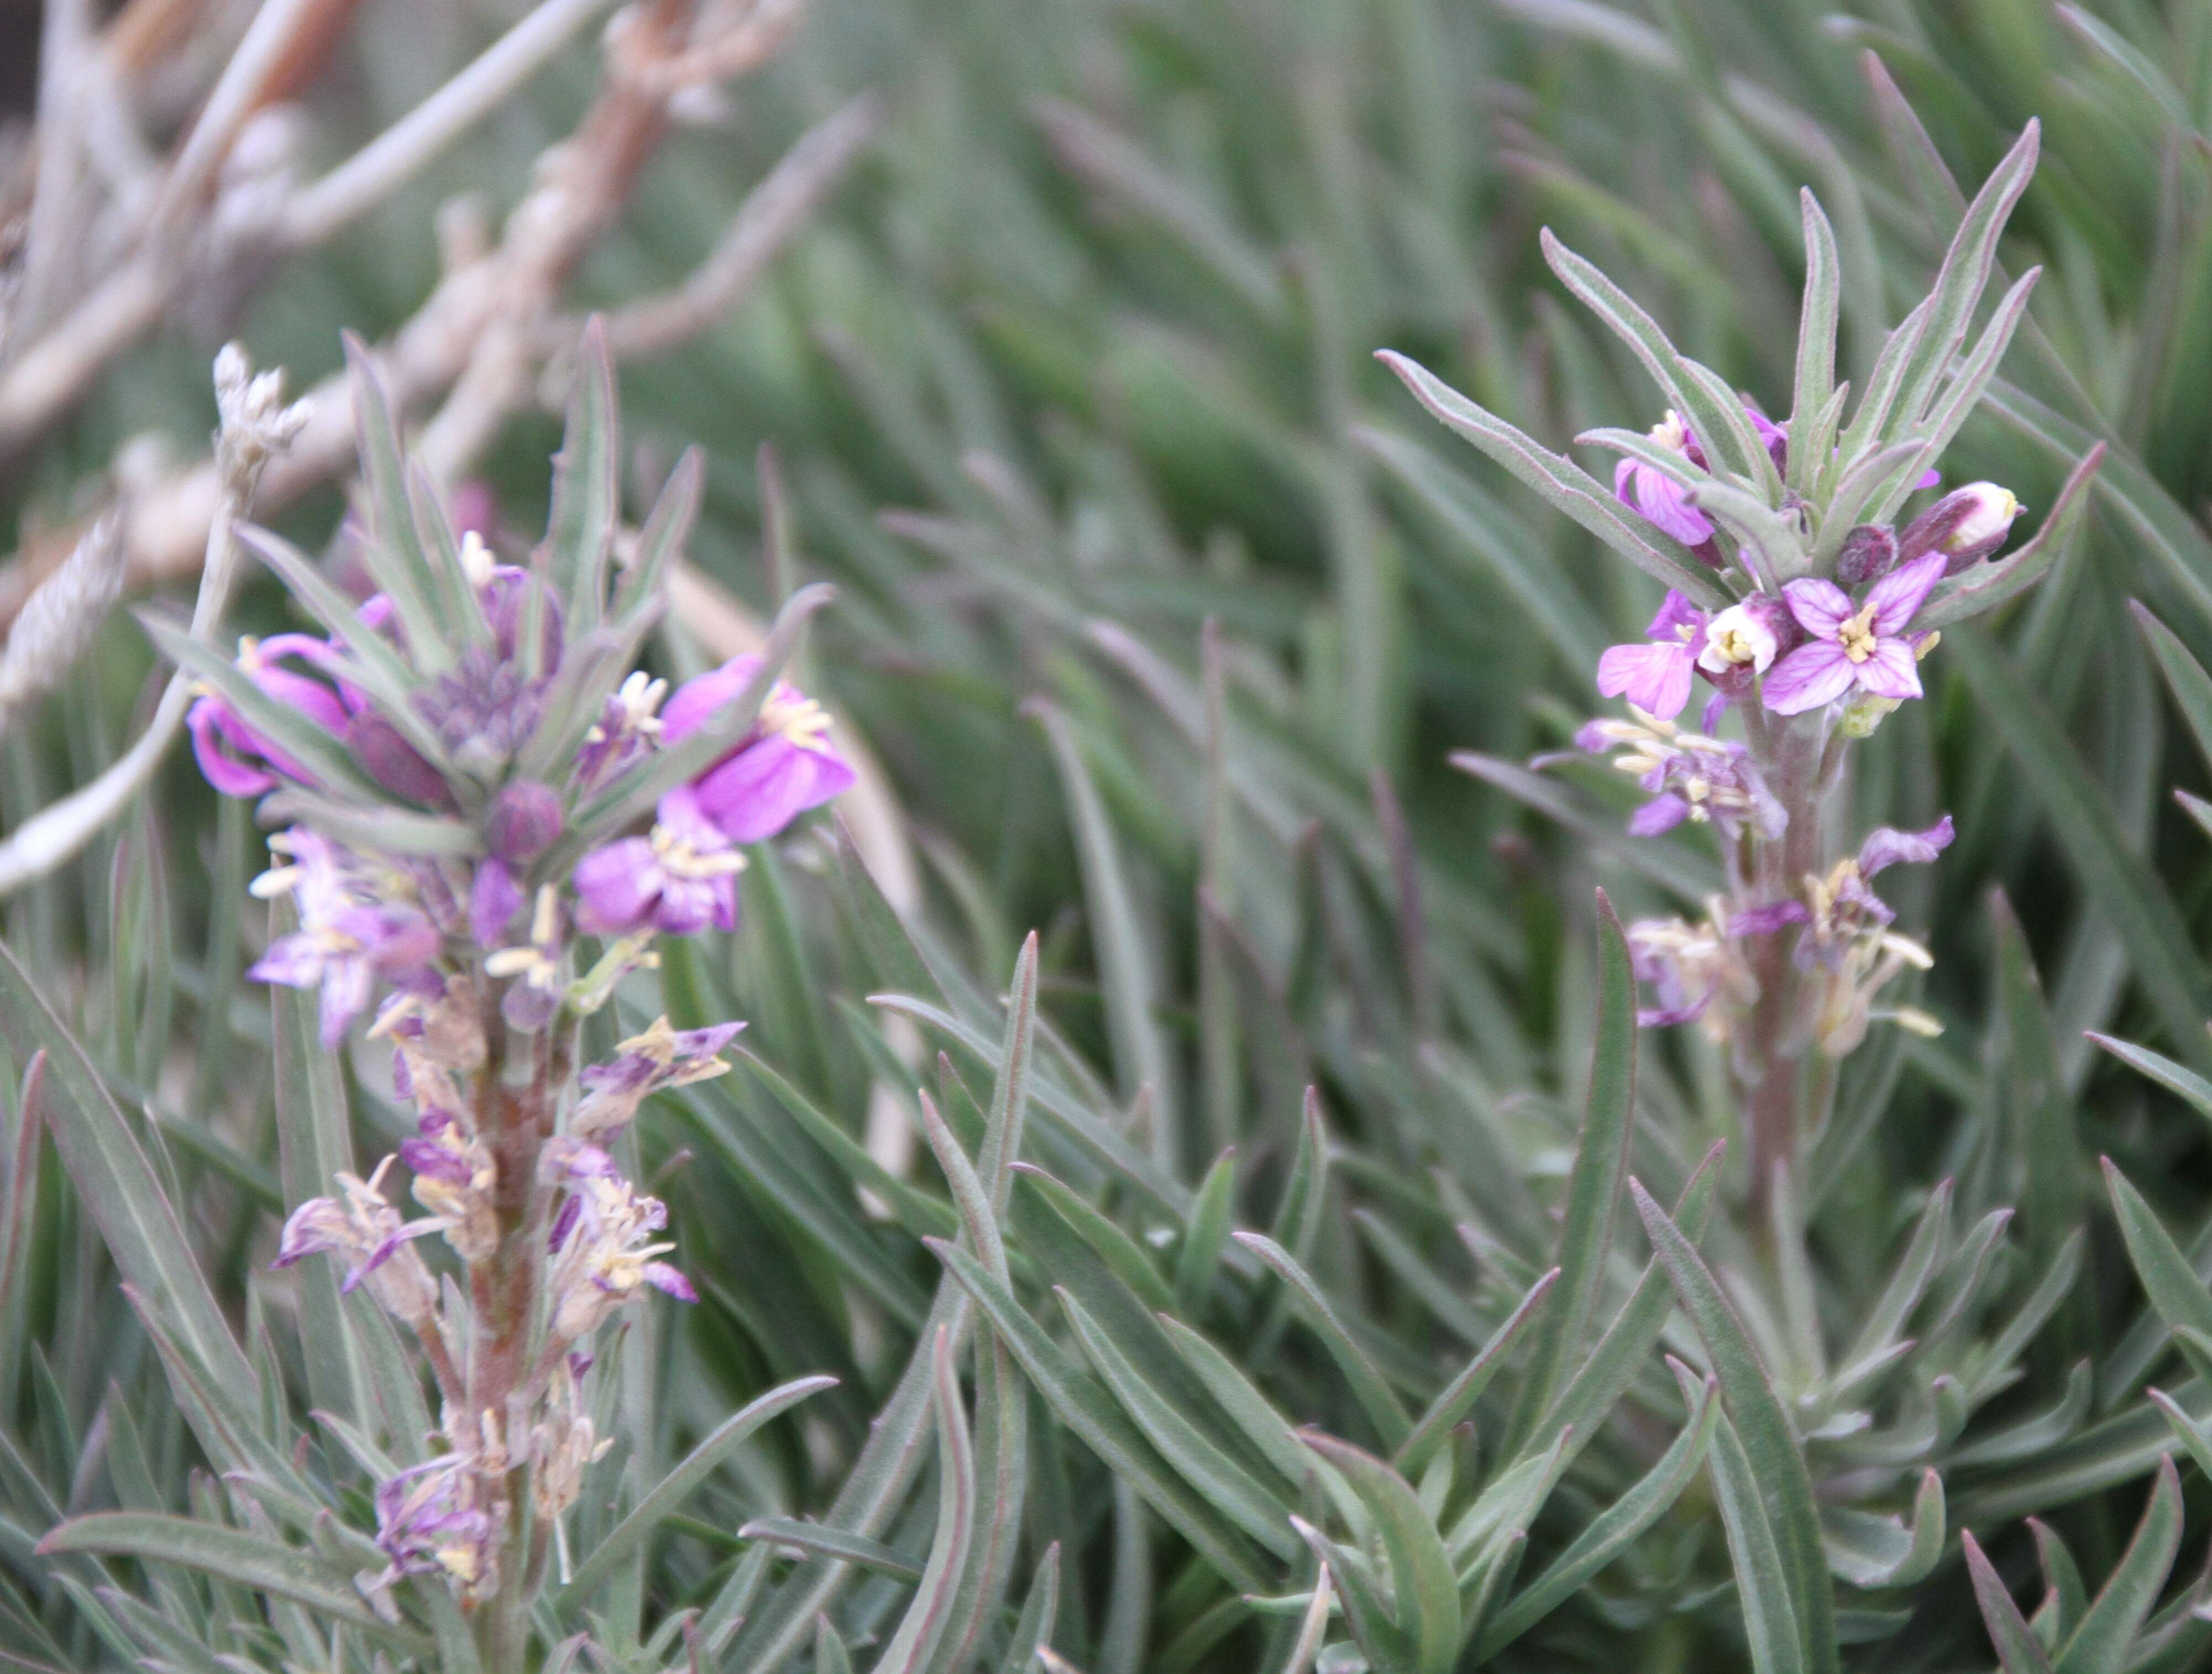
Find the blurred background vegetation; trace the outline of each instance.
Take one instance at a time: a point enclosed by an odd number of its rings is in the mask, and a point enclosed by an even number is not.
[[[1802,273],[1797,187],[1809,184],[1835,221],[1845,265],[1843,367],[1862,374],[1923,289],[1968,193],[2032,115],[2044,121],[2044,159],[2002,247],[2009,271],[2047,270],[1990,405],[1944,462],[2045,506],[2094,437],[2112,449],[2081,537],[2038,591],[1929,663],[1930,701],[1899,713],[1865,752],[1864,816],[1914,826],[1949,811],[1960,837],[1897,892],[1938,959],[1922,1001],[1949,1026],[1933,1042],[1883,1038],[1856,1060],[1808,1189],[1819,1308],[1839,1330],[1877,1289],[1937,1180],[1954,1178],[1964,1220],[2021,1200],[2037,1135],[2062,1134],[2057,1202],[2006,1233],[1986,1281],[2018,1301],[2078,1224],[2088,1257],[1995,1421],[2057,1411],[2039,1445],[1948,1475],[1954,1522],[1968,1521],[2027,1585],[2027,1513],[2047,1513],[2094,1580],[2117,1558],[2160,1446],[2134,1399],[2160,1351],[2093,1187],[2108,1154],[2184,1241],[2212,1223],[2203,1118],[2095,1051],[2086,1029],[2202,1063],[2208,837],[2169,793],[2207,790],[2207,765],[2144,651],[2130,600],[2212,656],[2212,6],[2201,0],[817,0],[787,50],[678,134],[641,178],[574,301],[611,304],[690,269],[745,192],[806,125],[868,88],[888,119],[845,186],[752,295],[680,351],[624,365],[634,514],[696,441],[710,466],[693,563],[764,615],[795,582],[836,581],[804,675],[887,768],[919,863],[921,933],[947,1004],[1002,989],[1023,932],[1040,933],[1052,1074],[1086,1106],[1122,1122],[1165,1177],[1194,1189],[1231,1144],[1236,1224],[1273,1225],[1295,1168],[1303,1088],[1321,1095],[1330,1182],[1307,1257],[1389,1378],[1424,1403],[1541,1263],[1572,1143],[1595,1013],[1592,883],[1624,914],[1680,910],[1711,864],[1687,843],[1631,848],[1601,774],[1485,782],[1446,755],[1557,748],[1595,706],[1596,651],[1649,615],[1656,590],[1416,413],[1371,357],[1403,350],[1545,441],[1605,423],[1644,428],[1659,417],[1649,387],[1548,276],[1541,226],[1597,260],[1701,360],[1784,411]],[[656,1599],[672,1605],[706,1587],[746,1517],[820,1509],[910,1339],[908,1310],[936,1280],[920,1223],[864,1219],[841,1166],[765,1084],[741,1074],[643,1134],[707,1302],[658,1351],[668,1357],[663,1456],[776,1379],[828,1367],[848,1385],[813,1409],[829,1415],[715,1484],[655,1561]],[[51,985],[117,1085],[146,1105],[225,1301],[259,1319],[277,1196],[267,1067],[267,1005],[239,973],[263,930],[240,889],[258,863],[249,819],[218,808],[181,752],[149,795],[73,866],[8,903],[9,940]],[[19,540],[94,503],[119,452],[204,445],[208,365],[227,334],[304,386],[341,364],[341,327],[381,338],[435,280],[436,212],[456,192],[501,210],[575,117],[594,75],[587,45],[328,248],[289,259],[234,317],[173,320],[115,368],[15,465],[4,485]],[[155,1476],[190,1455],[157,1369],[51,1166],[37,1176],[0,1364],[0,1665],[98,1665],[82,1603],[39,1578],[40,1502],[110,1493],[87,1440],[104,1432],[111,1384],[141,1412]],[[819,833],[748,877],[748,926],[677,974],[752,1020],[746,1043],[857,1138],[871,1086],[911,1079],[866,996],[910,985],[840,912]],[[1041,1539],[1061,1537],[1071,1561],[1058,1644],[1079,1666],[1260,1667],[1272,1621],[1213,1608],[1226,1593],[1064,1439],[1031,1492]],[[1634,1556],[1504,1654],[1530,1666],[1731,1666],[1744,1653],[1701,1489]],[[1291,1419],[1359,1436],[1358,1408],[1255,1264],[1173,1259],[1190,1233],[1146,1201],[1079,1180],[1138,1239],[1155,1238],[1185,1317],[1236,1350]],[[361,137],[418,99],[513,15],[501,4],[369,0],[305,95],[313,153]],[[0,806],[9,825],[91,777],[133,737],[154,660],[119,612],[64,688],[5,740]],[[1635,1166],[1670,1202],[1691,1162],[1729,1129],[1721,1077],[1701,1044],[1647,1036]],[[1986,1662],[1961,1571],[1846,1604],[1895,1668]],[[863,1299],[843,1259],[726,1136],[742,1129],[785,1147],[883,1269]],[[540,528],[556,413],[504,428],[485,466],[501,529]],[[1656,1455],[1632,1413],[1538,1523],[1547,1549]],[[793,539],[766,540],[757,448],[773,443]],[[296,539],[329,537],[336,492],[286,511]],[[0,11],[9,63],[34,51],[27,3]],[[848,1637],[892,1608],[880,1578],[853,1595]],[[2089,1358],[2104,1379],[2082,1411],[2063,1400],[2072,1363]],[[672,673],[705,654],[678,618],[659,653]],[[283,602],[260,586],[241,626],[283,621]]]

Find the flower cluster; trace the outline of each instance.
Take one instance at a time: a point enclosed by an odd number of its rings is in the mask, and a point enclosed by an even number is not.
[[[1935,1023],[1917,1009],[1878,1006],[1878,992],[1907,970],[1926,968],[1925,950],[1893,929],[1893,915],[1869,886],[1875,874],[1900,861],[1930,861],[1951,839],[1948,818],[1920,834],[1876,830],[1853,856],[1830,860],[1824,819],[1844,768],[1845,746],[1869,735],[1888,713],[1923,695],[1919,667],[1940,636],[1915,624],[1938,584],[1996,553],[2023,508],[2008,490],[1978,482],[1943,495],[1901,527],[1867,522],[1842,532],[1828,574],[1783,574],[1723,544],[1729,532],[1704,508],[1695,484],[1711,467],[1696,436],[1671,411],[1647,436],[1652,447],[1680,455],[1688,470],[1670,472],[1646,450],[1621,462],[1614,477],[1617,498],[1707,565],[1733,600],[1712,610],[1672,589],[1639,641],[1607,648],[1595,670],[1599,694],[1626,699],[1630,717],[1593,720],[1576,737],[1583,752],[1610,755],[1647,795],[1628,820],[1632,835],[1651,837],[1686,823],[1710,824],[1723,840],[1730,892],[1710,901],[1703,921],[1651,920],[1630,927],[1632,964],[1656,1001],[1639,1014],[1647,1026],[1693,1022],[1724,1042],[1778,982],[1793,989],[1776,1027],[1832,1056],[1853,1049],[1875,1019],[1928,1031]],[[1780,472],[1788,468],[1789,433],[1745,402],[1752,429]],[[1790,498],[1782,515],[1814,551],[1814,508]],[[1701,682],[1709,691],[1696,733],[1677,723]],[[1732,710],[1740,714],[1741,740],[1721,737]],[[1940,480],[1930,471],[1913,486],[1929,489]]]
[[[377,589],[356,605],[273,537],[246,534],[322,628],[241,642],[234,662],[207,659],[188,727],[204,776],[223,794],[263,798],[273,861],[253,892],[287,904],[292,923],[252,969],[255,978],[315,994],[324,1046],[334,1049],[373,1011],[368,1038],[390,1048],[393,1093],[415,1113],[415,1130],[365,1178],[339,1175],[335,1193],[299,1204],[284,1225],[276,1264],[325,1254],[415,1336],[445,1405],[430,1459],[392,1476],[373,1496],[386,1570],[362,1580],[380,1610],[408,1577],[441,1577],[471,1610],[534,1593],[586,1467],[604,1449],[579,1390],[599,1328],[647,1290],[696,1301],[665,1239],[666,1208],[628,1180],[616,1159],[626,1128],[652,1093],[720,1074],[738,1023],[679,1032],[664,1016],[599,1063],[578,1067],[582,1026],[631,974],[656,965],[655,939],[736,927],[744,845],[767,841],[854,782],[823,709],[750,656],[738,657],[676,689],[630,664],[665,606],[656,571],[681,538],[680,519],[655,519],[670,540],[616,573],[614,528],[559,523],[526,566],[497,561],[479,528],[454,541],[422,490],[392,495],[369,458],[370,501],[388,518],[353,541]],[[431,1240],[442,1240],[453,1278],[434,1270]]]

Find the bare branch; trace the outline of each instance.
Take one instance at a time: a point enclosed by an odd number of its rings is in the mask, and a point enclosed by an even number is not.
[[[881,99],[866,93],[803,135],[746,198],[713,251],[678,290],[617,309],[608,320],[609,346],[618,357],[646,357],[666,352],[696,336],[729,312],[824,200],[883,124]],[[565,327],[562,336],[572,338],[574,327]]]
[[[458,74],[354,155],[296,195],[282,223],[283,241],[294,248],[319,243],[385,198],[513,94],[593,18],[608,9],[612,0],[544,0]]]

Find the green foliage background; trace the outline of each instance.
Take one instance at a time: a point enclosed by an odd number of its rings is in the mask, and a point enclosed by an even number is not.
[[[1801,1433],[1863,1401],[1895,1459],[1854,1461],[1847,1440],[1807,1442],[1833,1545],[1858,1539],[1881,1575],[1837,1584],[1841,1655],[1893,1670],[1988,1666],[1955,1531],[1966,1525],[2046,1627],[2059,1669],[2193,1668],[2212,1648],[2189,1581],[2137,1639],[2099,1616],[2096,1645],[2063,1581],[2070,1561],[2090,1592],[2119,1563],[2159,1455],[2185,1446],[2143,1400],[2147,1382],[2209,1403],[2148,1306],[2094,1160],[2109,1155],[2212,1274],[2206,1115],[2098,1051],[2085,1030],[2212,1068],[2205,831],[2168,794],[2205,789],[2212,654],[2212,4],[2148,0],[823,0],[784,60],[738,92],[727,126],[679,137],[585,281],[606,298],[670,283],[702,254],[748,185],[805,123],[866,85],[892,112],[885,136],[820,224],[724,326],[621,379],[641,496],[688,441],[710,463],[707,508],[691,556],[764,611],[780,579],[763,558],[755,447],[772,440],[793,490],[799,574],[840,587],[805,679],[833,697],[890,770],[925,864],[915,944],[889,932],[850,867],[818,833],[749,874],[746,928],[670,962],[678,1007],[751,1020],[745,1042],[774,1077],[741,1071],[647,1117],[683,1257],[707,1299],[629,1352],[650,1367],[651,1426],[616,1459],[613,1503],[772,1383],[828,1370],[844,1379],[778,1422],[662,1528],[606,1641],[641,1669],[682,1647],[636,1648],[670,1611],[713,1600],[750,1519],[823,1514],[914,1344],[956,1220],[924,1151],[889,1221],[867,1217],[848,1172],[872,1080],[910,1084],[871,995],[904,992],[937,1008],[922,1068],[957,1130],[988,1098],[1022,933],[1037,930],[1037,1135],[1025,1155],[1127,1239],[1018,1188],[1006,1235],[1029,1313],[1072,1354],[1073,1313],[1048,1288],[1141,1304],[1105,1334],[1161,1350],[1156,1306],[1226,1353],[1291,1421],[1387,1451],[1394,1401],[1418,1414],[1552,1259],[1600,1025],[1592,885],[1624,916],[1676,910],[1708,887],[1711,865],[1689,843],[1632,846],[1603,774],[1479,782],[1445,764],[1472,749],[1512,764],[1559,743],[1592,707],[1591,668],[1608,640],[1632,636],[1655,589],[1434,428],[1370,352],[1406,350],[1552,447],[1600,423],[1643,428],[1657,404],[1634,365],[1544,269],[1537,229],[1598,260],[1686,350],[1772,411],[1787,407],[1808,183],[1837,225],[1845,268],[1843,365],[1862,377],[1884,332],[1923,290],[1964,201],[2030,116],[2044,121],[2044,159],[2002,248],[2046,273],[1991,399],[1944,463],[2048,505],[2072,460],[2102,438],[2112,450],[2080,538],[2036,593],[1996,619],[1947,634],[1927,700],[1899,713],[1864,752],[1861,822],[1953,813],[1960,837],[1897,892],[1909,925],[1925,927],[1932,1043],[1884,1034],[1856,1059],[1804,1185],[1802,1262],[1738,1221],[1724,1164],[1705,1255],[1736,1292]],[[290,1289],[264,1273],[283,1195],[266,995],[242,982],[255,837],[179,760],[111,842],[10,904],[7,938],[135,1119],[141,1111],[216,1294],[249,1336],[276,1433],[298,1434]],[[3,1176],[22,1259],[0,1300],[0,1666],[112,1666],[126,1655],[106,1580],[219,1616],[227,1601],[158,1567],[141,1583],[47,1565],[28,1546],[64,1511],[152,1498],[173,1511],[205,1489],[151,1348],[50,1148],[27,1147]],[[1060,1542],[1055,1644],[1079,1668],[1112,1671],[1277,1667],[1296,1616],[1251,1612],[1244,1593],[1311,1584],[1295,1548],[1225,1580],[1042,1395],[1029,1401],[1030,1480],[1015,1602],[1048,1543]],[[307,380],[338,363],[337,329],[393,326],[430,281],[430,209],[464,185],[501,205],[584,94],[584,54],[335,250],[287,272],[238,324],[259,362]],[[1723,1465],[1498,1657],[1498,1666],[1729,1667],[1752,1664],[1716,1500]],[[149,424],[191,446],[209,422],[208,342],[179,333],[134,356],[15,485],[19,515],[64,505],[121,438]],[[1528,1513],[1498,1597],[1526,1585],[1660,1458],[1686,1407],[1656,1355]],[[33,730],[7,740],[0,802],[12,824],[127,743],[150,654],[121,618]],[[1645,1037],[1627,1159],[1661,1203],[1728,1135],[1723,1081],[1686,1038]],[[374,4],[331,119],[368,130],[428,74],[423,40]],[[1913,1344],[1868,1392],[1837,1392],[1917,1227],[1941,1227]],[[1456,1442],[1454,1516],[1527,1439],[1523,1348]],[[516,527],[538,527],[551,417],[512,427],[490,474]],[[878,1574],[848,1590],[833,1618],[865,1666],[903,1609],[905,1583]],[[1338,1327],[1317,1326],[1232,1225],[1286,1244],[1328,1299]],[[1609,1321],[1646,1258],[1625,1204],[1593,1281]],[[1122,1134],[1155,1176],[1148,1194],[1066,1135],[1081,1121]],[[875,1537],[918,1566],[938,1499],[923,1488]],[[1925,1516],[1917,1472],[1941,1471],[1932,1559],[1875,1518]],[[2140,599],[2172,630],[2166,678],[2127,606]],[[1163,1372],[1169,1404],[1203,1405],[1186,1366]],[[224,1647],[264,1666],[283,1653],[268,1631]],[[2046,1519],[2073,1559],[2043,1557],[2021,1521]],[[2185,1462],[2185,1526],[2201,1531],[2203,1473]],[[1215,1410],[1198,1421],[1210,1446],[1249,1452]],[[287,521],[320,539],[337,498]],[[384,1114],[357,1096],[362,1153]],[[680,636],[661,648],[672,672],[696,663]]]

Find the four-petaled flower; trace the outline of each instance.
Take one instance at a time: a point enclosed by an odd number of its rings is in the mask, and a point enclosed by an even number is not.
[[[1859,606],[1832,581],[1814,577],[1791,581],[1783,590],[1791,612],[1808,641],[1778,662],[1766,675],[1762,692],[1765,707],[1778,714],[1790,715],[1822,708],[1856,690],[1881,698],[1903,700],[1923,695],[1916,660],[1933,644],[1930,635],[1908,635],[1905,630],[1946,569],[1947,557],[1936,551],[1900,567],[1872,586]]]
[[[1602,653],[1595,679],[1598,691],[1607,697],[1624,696],[1636,707],[1663,720],[1672,720],[1688,703],[1696,662],[1705,642],[1708,617],[1679,592],[1669,588],[1661,608],[1646,629],[1647,642],[1617,645]]]
[[[854,782],[854,772],[827,740],[830,718],[822,706],[787,683],[777,682],[763,703],[755,725],[738,743],[693,783],[699,809],[733,843],[762,842],[783,830],[799,814],[830,800]],[[742,693],[761,667],[760,657],[743,654],[687,683],[669,698],[659,716],[662,742],[672,746],[708,724]]]
[[[576,867],[573,879],[580,900],[579,923],[590,934],[621,935],[648,928],[668,934],[690,934],[708,928],[733,929],[737,917],[736,875],[747,863],[722,828],[708,816],[693,788],[680,787],[662,797],[650,835],[621,839],[587,854]]]

